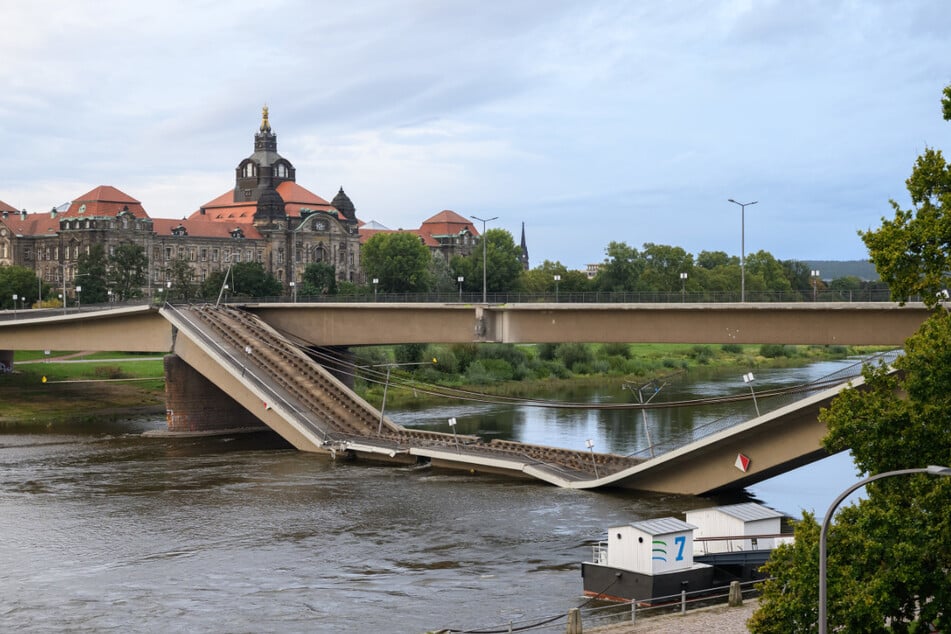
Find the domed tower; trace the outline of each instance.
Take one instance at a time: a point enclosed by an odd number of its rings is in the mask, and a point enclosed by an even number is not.
[[[233,199],[235,203],[258,202],[266,190],[274,190],[280,183],[287,181],[295,182],[296,173],[293,165],[277,152],[277,138],[270,128],[268,107],[264,106],[262,112],[262,121],[258,131],[254,137],[254,153],[240,162],[236,169],[236,182]]]
[[[351,222],[357,222],[355,211],[355,206],[341,187],[336,195],[331,202],[331,205],[343,216],[340,220],[345,220]]]

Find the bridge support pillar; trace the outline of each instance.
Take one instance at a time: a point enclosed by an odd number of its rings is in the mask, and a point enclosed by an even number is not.
[[[237,402],[207,379],[188,365],[178,355],[167,355],[164,359],[164,365],[166,388],[166,415],[169,432],[208,432],[228,430],[261,429],[269,429],[263,423]]]
[[[356,355],[347,346],[316,346],[308,348],[313,354],[314,360],[350,389],[354,390],[355,364]]]
[[[13,370],[14,350],[0,350],[0,373],[9,372]]]

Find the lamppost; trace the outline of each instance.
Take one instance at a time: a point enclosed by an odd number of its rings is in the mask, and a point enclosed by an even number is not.
[[[372,282],[374,289],[374,302],[378,301],[377,300],[377,295],[379,279],[378,278],[374,278],[373,277]]]
[[[820,270],[811,270],[811,277],[813,278],[814,302],[817,301],[817,286],[820,275]]]
[[[13,302],[14,316],[14,320],[18,319],[17,318],[17,308],[18,294],[13,294],[12,296]]]
[[[756,399],[755,392],[753,385],[755,378],[752,373],[748,373],[743,375],[743,381],[750,386],[751,392],[752,397],[757,416],[758,418],[760,415],[760,413]]]
[[[81,312],[81,295],[82,287],[78,285],[75,288],[76,295],[77,299],[77,312]]]
[[[462,302],[462,287],[464,280],[464,276],[459,276],[458,275],[457,280],[459,287],[459,302]]]
[[[732,198],[727,200],[741,207],[741,302],[745,302],[745,206],[756,205],[758,201],[754,201],[747,203],[740,203]]]
[[[586,439],[586,447],[590,450],[596,478],[599,478],[596,459],[594,451],[594,441],[591,439]]]
[[[296,304],[296,297],[297,293],[296,288],[296,283],[292,280],[289,284],[292,294],[292,302]]]
[[[685,271],[680,273],[680,278],[682,285],[682,303],[686,302],[685,301],[685,283],[687,279],[688,275]]]
[[[826,573],[827,565],[827,536],[833,513],[839,504],[852,493],[866,484],[873,481],[893,476],[921,473],[942,476],[951,476],[951,468],[944,466],[930,465],[924,468],[914,468],[889,471],[870,476],[854,484],[841,493],[831,504],[824,518],[820,533],[819,556],[819,614],[818,618],[819,634],[827,634],[827,577]]]
[[[113,292],[110,288],[107,292],[108,298],[108,302],[111,308],[115,298]]]
[[[559,282],[561,281],[561,277],[560,274],[555,274],[554,277],[556,296],[556,303],[558,303],[559,299]]]
[[[486,258],[487,254],[487,248],[486,237],[485,235],[487,222],[496,220],[499,217],[488,218],[490,219],[484,219],[474,216],[469,216],[473,219],[483,223],[483,231],[481,236],[483,244],[483,304],[487,303],[487,262]]]

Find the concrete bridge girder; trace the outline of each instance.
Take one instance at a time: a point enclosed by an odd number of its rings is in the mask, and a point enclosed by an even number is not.
[[[901,345],[931,313],[922,305],[899,306],[892,303],[694,304],[526,304],[477,306],[461,304],[327,304],[250,304],[245,307],[281,332],[313,345],[378,345],[402,343],[545,343],[578,342],[745,344],[865,345]]]

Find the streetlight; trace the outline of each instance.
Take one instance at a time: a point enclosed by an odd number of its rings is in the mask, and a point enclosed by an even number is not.
[[[378,301],[377,300],[377,293],[379,280],[378,278],[374,278],[373,277],[372,282],[374,289],[374,302]]]
[[[107,289],[108,301],[110,305],[110,307],[113,303],[115,298],[113,292],[110,288],[108,291]]]
[[[558,303],[559,299],[559,282],[561,281],[561,277],[560,274],[555,274],[554,277],[555,286],[556,294],[556,303]]]
[[[688,275],[685,271],[680,273],[680,278],[682,285],[682,303],[686,302],[685,301],[685,283],[687,279]]]
[[[820,270],[811,270],[811,276],[813,279],[814,299],[814,303],[817,299],[817,286],[820,275]]]
[[[594,451],[594,441],[591,439],[586,439],[586,447],[590,450],[596,478],[599,478],[596,459]]]
[[[13,302],[14,316],[14,320],[18,319],[17,318],[17,308],[18,294],[13,294],[12,296]]]
[[[464,276],[459,276],[458,275],[457,280],[459,287],[459,302],[462,302],[462,287],[464,280]]]
[[[756,399],[754,390],[753,385],[755,378],[752,373],[748,373],[743,375],[743,379],[745,383],[749,384],[757,416],[758,418],[760,415],[760,413]]]
[[[288,283],[290,287],[292,292],[292,302],[296,304],[296,293],[297,295],[296,286],[296,282],[292,281]]]
[[[747,203],[740,203],[732,198],[727,200],[741,207],[741,302],[745,302],[745,207],[756,204],[759,201],[754,201]]]
[[[951,476],[951,468],[944,466],[930,465],[924,468],[914,468],[889,471],[870,476],[854,484],[841,493],[831,504],[824,518],[820,533],[819,556],[819,634],[827,634],[827,581],[826,577],[827,559],[827,535],[833,513],[839,504],[853,492],[870,482],[892,476],[922,473],[943,476]]]
[[[487,303],[487,262],[486,258],[487,250],[486,237],[485,235],[487,222],[496,220],[499,217],[488,218],[490,219],[484,219],[474,216],[469,216],[473,219],[483,223],[482,241],[483,245],[483,304]]]
[[[77,299],[77,312],[81,312],[81,293],[82,287],[78,285],[75,288],[76,295]]]

